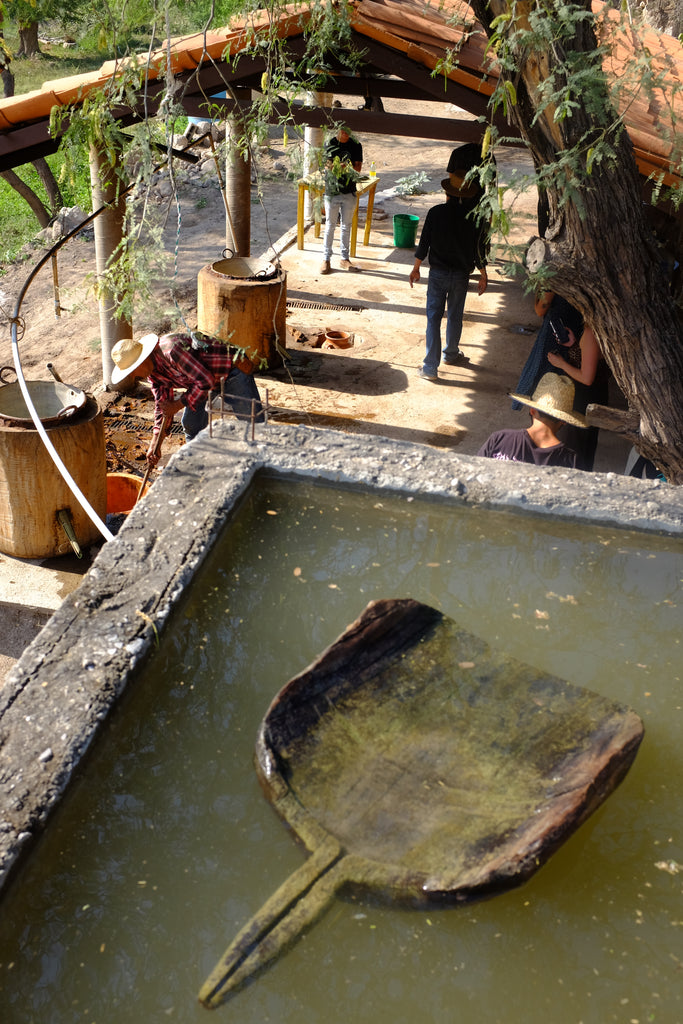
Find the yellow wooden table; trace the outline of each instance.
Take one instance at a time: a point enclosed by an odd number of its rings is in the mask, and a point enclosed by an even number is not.
[[[350,240],[350,256],[356,257],[359,204],[360,197],[368,192],[368,200],[364,234],[364,245],[369,245],[375,194],[379,178],[376,176],[356,182],[356,205],[353,213]],[[323,196],[323,191],[307,179],[300,179],[298,183],[297,228],[297,249],[304,249],[304,209],[305,191],[309,191],[312,198]],[[314,220],[314,234],[317,239],[320,235],[321,223],[319,219]]]

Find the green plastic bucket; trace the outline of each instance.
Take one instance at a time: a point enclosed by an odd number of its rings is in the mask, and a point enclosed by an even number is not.
[[[393,217],[393,239],[395,247],[408,248],[415,246],[417,229],[419,221],[419,217],[415,215],[403,214],[395,214]]]

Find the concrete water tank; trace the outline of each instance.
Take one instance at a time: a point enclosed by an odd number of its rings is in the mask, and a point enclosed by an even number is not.
[[[245,350],[257,371],[282,365],[286,345],[286,272],[264,260],[241,257],[229,257],[208,265],[199,270],[197,326],[199,330]]]

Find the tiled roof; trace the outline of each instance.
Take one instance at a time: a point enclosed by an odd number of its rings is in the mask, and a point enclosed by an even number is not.
[[[354,0],[351,19],[354,32],[362,39],[377,43],[429,72],[434,71],[452,47],[458,51],[458,63],[444,74],[480,104],[494,89],[497,72],[486,53],[487,37],[464,0]],[[683,48],[676,38],[642,27],[617,32],[619,13],[606,9],[600,0],[594,0],[592,8],[603,16],[604,31],[617,41],[605,66],[609,74],[623,82],[636,53],[645,46],[651,53],[656,73],[662,75],[664,85],[650,94],[642,87],[628,89],[620,105],[641,173],[664,172],[669,182],[678,178],[672,165],[676,115],[683,118],[683,101],[679,92],[683,83]],[[249,20],[207,33],[173,39],[151,55],[140,55],[134,60],[140,68],[148,67],[146,80],[163,85],[167,57],[173,76],[186,80],[188,73],[212,67],[243,50],[247,34],[270,28],[267,13],[257,12]],[[92,89],[104,87],[120,73],[121,65],[109,60],[98,71],[46,83],[39,90],[0,101],[0,160],[3,155],[3,132],[15,133],[12,158],[17,165],[31,158],[28,144],[25,159],[21,160],[21,130],[30,125],[47,124],[53,104],[76,103]],[[278,36],[293,39],[304,34],[309,15],[306,7],[290,4],[279,17],[276,28]]]

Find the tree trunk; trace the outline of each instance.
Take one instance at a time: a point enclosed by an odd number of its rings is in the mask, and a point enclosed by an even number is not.
[[[11,72],[8,64],[2,68],[1,76],[4,98],[9,98],[14,96],[15,88],[15,82],[13,73]]]
[[[544,265],[553,270],[553,288],[574,304],[594,330],[604,356],[631,408],[640,416],[639,451],[659,467],[671,483],[683,482],[683,329],[661,269],[661,259],[644,216],[641,185],[629,136],[625,133],[611,138],[619,157],[614,164],[596,162],[574,198],[562,184],[562,169],[557,169],[547,188],[548,225],[543,239],[536,239],[528,251],[527,266],[532,273]],[[515,27],[526,27],[520,12],[506,40],[513,50],[517,72],[514,82],[516,101],[510,112],[529,148],[537,170],[556,163],[559,155],[597,135],[611,119],[618,122],[605,89],[605,120],[599,123],[583,103],[564,119],[555,120],[556,109],[540,99],[539,87],[564,58],[561,42],[555,41],[552,52],[537,52],[515,47]],[[506,0],[472,0],[470,5],[490,36],[492,19],[509,11]],[[592,25],[581,21],[570,48],[589,54],[597,47]],[[531,3],[517,5],[516,11],[529,12]]]
[[[4,38],[4,7],[0,2],[0,74],[4,97],[7,98],[14,96],[15,86],[14,75],[10,69],[11,57]]]
[[[45,159],[41,157],[33,161],[33,165],[39,175],[48,195],[49,205],[53,218],[65,204],[58,184],[50,167]]]
[[[40,53],[38,37],[39,22],[19,23],[19,45],[16,56],[30,58]]]
[[[12,170],[0,171],[0,176],[10,184],[26,201],[38,219],[41,229],[47,227],[51,220],[51,216],[39,198],[27,184]]]

